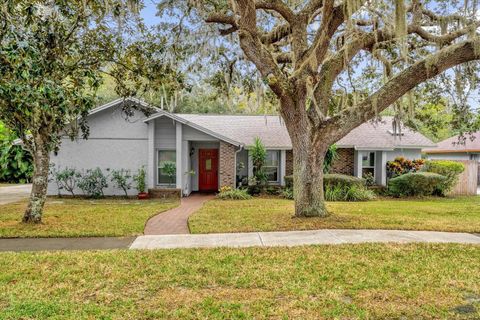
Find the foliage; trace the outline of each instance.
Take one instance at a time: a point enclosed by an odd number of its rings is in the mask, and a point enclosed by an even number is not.
[[[136,188],[139,193],[144,193],[146,189],[146,172],[144,166],[142,166],[138,171],[138,173],[134,176],[134,180],[136,183]]]
[[[420,159],[410,160],[403,157],[398,157],[391,161],[387,161],[387,172],[390,177],[394,177],[408,173],[412,172],[416,172],[420,170],[425,163],[425,159]]]
[[[238,189],[232,188],[228,186],[224,186],[218,191],[221,191],[217,194],[217,198],[224,200],[247,200],[252,198],[250,194],[249,195],[246,189]]]
[[[285,186],[286,188],[293,189],[293,176],[291,175],[289,175],[284,177],[285,182]]]
[[[162,172],[166,174],[169,178],[170,180],[169,185],[173,184],[174,179],[176,175],[176,165],[174,162],[166,161],[168,162],[164,162],[162,167],[161,168]]]
[[[116,187],[124,191],[126,197],[128,197],[128,190],[130,190],[132,186],[132,184],[131,180],[132,176],[129,170],[121,169],[119,170],[112,170],[111,173],[111,182],[113,182]]]
[[[107,176],[103,173],[101,169],[97,167],[98,168],[92,169],[88,169],[82,173],[80,178],[77,183],[78,187],[82,190],[85,195],[92,198],[99,198],[104,197],[104,189],[108,187]]]
[[[293,189],[291,188],[286,187],[282,192],[282,194],[281,194],[283,198],[291,200],[295,199],[294,198]]]
[[[355,184],[349,185],[345,185],[338,184],[334,185],[329,185],[325,186],[325,201],[365,201],[372,200],[376,197],[374,192],[368,189],[364,186],[360,186]]]
[[[438,185],[435,192],[439,195],[445,195],[454,188],[458,181],[459,176],[465,169],[464,165],[460,162],[444,160],[430,160],[425,163],[424,171],[429,172],[440,174],[446,178],[444,182]]]
[[[334,144],[328,148],[328,149],[325,156],[323,167],[323,171],[324,173],[328,173],[330,170],[334,162],[334,161],[338,159],[338,153],[337,146]]]
[[[253,173],[258,183],[262,185],[267,183],[267,178],[263,168],[265,164],[267,155],[267,151],[265,147],[260,138],[256,137],[254,140],[254,143],[252,147],[249,151],[249,155],[251,156],[253,168]]]
[[[436,191],[445,183],[446,177],[436,173],[426,172],[416,172],[414,173],[409,173],[390,179],[388,183],[388,189],[390,194],[397,197],[414,196],[426,196],[435,195]]]
[[[365,182],[366,186],[374,186],[375,184],[374,174],[370,172],[367,172],[363,174],[362,178]]]
[[[365,186],[365,182],[363,179],[356,177],[347,175],[339,174],[325,174],[324,177],[324,188],[336,186],[342,186],[349,187],[355,185],[360,187],[361,186]]]
[[[31,154],[19,145],[13,145],[14,140],[12,136],[5,136],[5,140],[0,140],[0,181],[12,183],[26,183],[32,180],[33,167]]]
[[[59,196],[60,196],[61,190],[65,190],[75,197],[75,191],[78,181],[82,178],[81,173],[74,168],[69,168],[67,167],[63,169],[56,169],[53,164],[51,167],[51,174],[57,186]]]

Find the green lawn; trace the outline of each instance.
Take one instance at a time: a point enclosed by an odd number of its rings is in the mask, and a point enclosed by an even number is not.
[[[452,245],[423,245],[363,244],[359,245],[317,246],[286,248],[213,249],[182,250],[67,252],[0,254],[0,319],[267,319],[387,319],[475,319],[480,317],[480,246]]]
[[[328,208],[332,215],[326,218],[293,218],[294,212],[293,201],[289,200],[268,198],[257,198],[241,201],[215,200],[208,202],[196,213],[189,218],[189,226],[192,233],[252,232],[258,231],[299,230],[330,228],[361,229],[390,229],[480,232],[480,196],[475,197],[414,199],[400,200],[387,198],[366,202],[336,202],[328,203]]]
[[[178,200],[149,200],[145,201],[113,199],[95,200],[65,199],[53,199],[47,201],[43,218],[43,223],[39,225],[31,225],[20,223],[21,218],[26,207],[26,202],[3,205],[0,205],[0,237],[52,237],[117,236],[139,235],[143,233],[144,226],[149,217],[178,205]]]

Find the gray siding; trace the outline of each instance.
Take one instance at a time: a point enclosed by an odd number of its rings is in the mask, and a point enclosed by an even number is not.
[[[147,125],[141,121],[144,117],[143,113],[138,112],[132,117],[126,120],[125,116],[119,107],[115,107],[102,111],[89,117],[88,121],[90,128],[90,136],[88,140],[79,139],[74,142],[67,138],[62,139],[62,143],[59,151],[57,155],[51,154],[51,162],[58,168],[73,167],[80,171],[100,167],[106,174],[108,169],[126,169],[134,173],[142,166],[147,166]],[[123,191],[113,188],[112,183],[108,180],[109,188],[105,190],[105,195],[121,195]],[[48,192],[49,195],[56,195],[58,192],[56,184],[53,181],[49,183]],[[137,190],[131,189],[130,194],[136,194]],[[81,190],[77,190],[77,194],[81,194]]]
[[[470,160],[470,154],[466,153],[437,153],[433,154],[428,154],[428,158],[431,159],[450,160]]]
[[[173,120],[166,117],[162,117],[155,120],[155,149],[169,149],[176,150],[176,128],[175,123]]]
[[[413,160],[414,159],[420,159],[421,157],[421,149],[395,149],[394,151],[390,151],[386,152],[387,156],[387,161],[391,161],[395,159],[397,157],[402,157]]]

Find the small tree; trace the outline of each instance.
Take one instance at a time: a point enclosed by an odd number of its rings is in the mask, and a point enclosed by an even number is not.
[[[97,167],[97,168],[93,169],[89,169],[84,172],[81,176],[78,182],[78,187],[83,191],[86,196],[93,198],[99,198],[104,197],[104,189],[108,187],[108,177],[103,173],[101,169]]]
[[[146,189],[146,172],[144,167],[142,166],[138,171],[138,173],[134,176],[134,180],[136,183],[136,188],[139,193],[144,193]]]
[[[130,190],[132,186],[131,180],[132,176],[129,170],[121,169],[119,170],[112,170],[111,173],[111,182],[113,182],[116,187],[124,191],[125,195],[125,197],[128,197],[128,190]]]
[[[254,177],[253,181],[249,181],[251,186],[263,188],[267,183],[267,176],[264,170],[264,166],[266,162],[267,155],[267,151],[260,138],[256,137],[254,140],[254,143],[252,147],[249,151],[250,155],[252,159],[253,171],[253,177]]]

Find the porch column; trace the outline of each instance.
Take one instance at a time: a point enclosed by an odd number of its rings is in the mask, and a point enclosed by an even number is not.
[[[281,150],[280,155],[280,185],[283,186],[285,185],[285,181],[284,178],[286,174],[286,150]]]
[[[254,177],[253,176],[253,163],[250,151],[248,151],[248,178]]]
[[[156,174],[155,165],[155,120],[151,120],[153,121],[148,122],[148,148],[147,171],[147,188],[154,188],[155,186],[155,178]]]
[[[360,178],[362,178],[362,156],[361,151],[355,150],[354,153],[354,176]]]
[[[386,164],[387,160],[386,153],[385,151],[376,151],[375,156],[375,183],[379,185],[385,186],[386,184]]]
[[[183,160],[182,136],[182,124],[178,122],[176,122],[176,188],[178,189],[182,189],[183,183],[183,170],[182,166]]]

